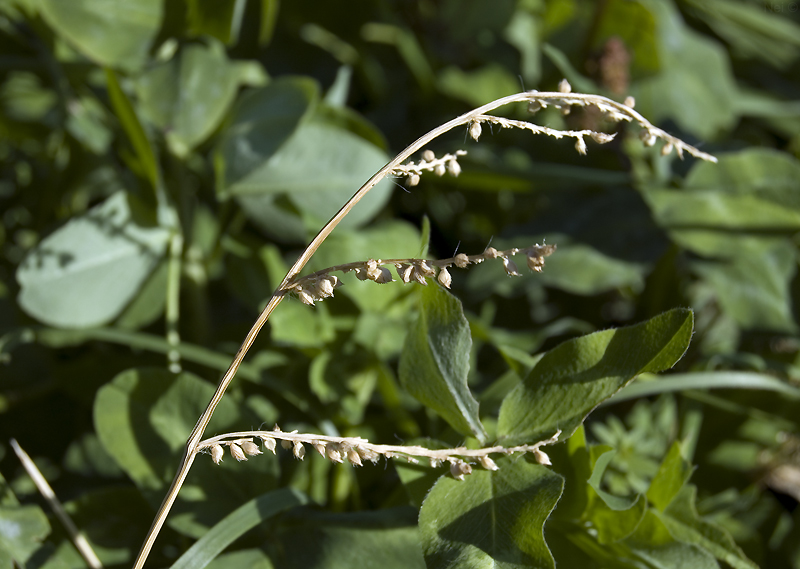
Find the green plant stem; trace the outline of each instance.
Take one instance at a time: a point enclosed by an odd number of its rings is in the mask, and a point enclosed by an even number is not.
[[[180,351],[175,348],[180,344],[179,324],[180,310],[180,297],[181,261],[183,246],[183,238],[180,231],[176,231],[171,237],[169,245],[169,255],[167,273],[167,285],[166,308],[166,338],[170,348],[167,354],[169,370],[174,373],[181,373]]]

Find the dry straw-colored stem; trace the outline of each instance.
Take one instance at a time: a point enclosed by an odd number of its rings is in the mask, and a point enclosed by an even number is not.
[[[25,470],[34,483],[37,489],[61,522],[75,547],[91,569],[103,569],[102,564],[86,538],[78,529],[40,470],[22,447],[12,438],[10,444]]]
[[[588,136],[601,143],[611,139],[606,135],[584,131],[561,131],[541,127],[522,121],[524,125],[487,114],[495,109],[513,103],[526,102],[532,112],[547,106],[554,106],[566,111],[571,105],[594,106],[611,120],[635,123],[642,128],[644,144],[651,145],[657,138],[665,142],[664,151],[670,151],[674,148],[680,156],[686,151],[698,158],[715,162],[715,158],[692,147],[653,125],[628,105],[598,95],[571,93],[562,84],[560,92],[527,91],[498,99],[462,115],[434,129],[416,140],[368,180],[323,227],[289,270],[246,336],[227,371],[221,379],[214,395],[189,436],[178,470],[146,537],[134,565],[134,569],[142,567],[190,469],[197,453],[202,436],[216,408],[257,336],[273,311],[283,299],[298,275],[332,231],[361,199],[377,184],[387,176],[408,171],[403,164],[435,139],[454,128],[466,126],[471,137],[477,140],[481,133],[481,123],[489,122],[508,128],[524,128],[533,132],[550,136],[575,138],[578,151],[585,152],[584,136]]]

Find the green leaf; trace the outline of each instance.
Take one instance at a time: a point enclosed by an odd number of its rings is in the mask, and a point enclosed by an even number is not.
[[[284,517],[280,526],[273,531],[273,538],[269,552],[277,567],[284,569],[404,569],[424,569],[425,565],[420,549],[419,536],[416,521],[417,509],[403,507],[383,509],[373,511],[336,514],[305,509],[290,512]]]
[[[450,97],[461,100],[472,106],[477,107],[499,98],[513,94],[520,90],[518,79],[508,72],[506,68],[496,64],[489,64],[477,70],[466,72],[454,66],[448,67],[440,71],[437,81],[438,90]]]
[[[692,466],[682,457],[680,444],[676,441],[672,444],[647,492],[647,498],[658,511],[663,512],[683,487],[690,477],[692,472]]]
[[[160,177],[158,164],[152,147],[148,138],[130,101],[120,86],[115,73],[107,68],[106,73],[107,86],[110,100],[118,119],[129,138],[139,159],[140,165],[153,188],[158,188]]]
[[[571,437],[567,440],[565,445],[556,445],[548,449],[548,454],[565,481],[564,486],[565,490],[559,502],[559,508],[553,513],[554,518],[570,520],[579,519],[589,503],[590,487],[587,483],[592,473],[590,454],[587,448],[585,429],[582,424]]]
[[[631,92],[635,97],[638,111],[655,123],[670,117],[684,130],[702,138],[708,138],[732,126],[736,118],[733,101],[737,90],[730,68],[729,58],[722,46],[712,39],[693,30],[684,23],[679,12],[672,2],[663,2],[655,0],[640,0],[642,4],[652,13],[656,23],[656,40],[661,73],[633,84]]]
[[[24,567],[32,553],[38,549],[42,541],[50,532],[50,527],[47,517],[38,505],[7,506],[0,506],[0,552],[6,552],[20,566]]]
[[[232,567],[239,569],[274,569],[274,566],[267,555],[260,549],[245,549],[217,556],[207,567],[211,569],[228,569]]]
[[[187,46],[171,61],[154,66],[139,77],[136,86],[145,116],[165,132],[170,149],[178,156],[184,156],[205,139],[218,127],[233,100],[244,77],[244,64],[229,61],[222,45],[211,40],[208,46],[196,44]]]
[[[224,132],[216,151],[215,166],[217,177],[217,191],[221,197],[228,198],[251,189],[249,180],[257,175],[258,169],[267,163],[296,130],[305,116],[316,103],[319,96],[319,88],[312,79],[300,77],[286,77],[271,82],[266,86],[252,91],[240,98],[234,109],[231,123]]]
[[[507,445],[541,440],[551,436],[560,429],[562,439],[569,437],[595,407],[618,391],[640,373],[661,371],[672,367],[682,356],[688,347],[693,327],[693,313],[686,309],[674,309],[639,325],[599,332],[568,341],[547,352],[526,378],[503,401],[498,422],[498,436]]]
[[[125,192],[118,192],[84,215],[73,219],[40,242],[29,254],[17,270],[17,279],[21,287],[19,303],[27,313],[47,324],[66,327],[86,327],[104,324],[116,317],[134,297],[164,255],[169,235],[165,228],[141,226]]]
[[[270,235],[276,234],[276,222],[285,227],[281,238],[305,239],[307,230],[315,232],[319,226],[333,216],[355,191],[388,161],[388,157],[382,150],[351,132],[320,121],[313,120],[301,126],[271,158],[262,162],[250,175],[230,186],[227,190],[236,196],[248,216]],[[384,180],[371,190],[341,223],[339,228],[358,227],[371,219],[385,204],[393,187],[389,180]]]
[[[121,373],[98,391],[94,406],[95,430],[105,449],[139,488],[152,506],[157,507],[177,468],[186,440],[196,421],[213,395],[214,386],[189,373],[175,375],[161,369],[131,369]],[[277,464],[272,455],[257,457],[245,463],[239,463],[229,458],[215,466],[207,456],[201,456],[193,464],[191,478],[184,486],[168,522],[171,527],[192,537],[200,537],[215,523],[233,510],[235,505],[274,488]],[[220,401],[209,428],[209,432],[222,432],[250,427],[262,421],[244,406],[238,407],[229,396]],[[197,501],[202,497],[203,508],[197,509]]]
[[[73,0],[66,2],[59,0],[40,0],[37,5],[43,17],[57,32],[71,42],[80,51],[98,64],[130,70],[140,67],[144,61],[161,24],[163,5],[162,0],[128,0],[121,2],[114,0]]]
[[[308,500],[305,495],[293,489],[286,488],[272,491],[251,500],[244,504],[220,521],[199,540],[195,543],[172,565],[172,569],[203,569],[229,545],[248,531],[263,521],[285,510],[306,504]]]
[[[463,313],[461,302],[444,289],[434,283],[420,290],[420,314],[416,322],[409,330],[399,364],[399,374],[402,384],[415,398],[441,415],[454,429],[462,434],[474,436],[483,442],[487,436],[479,419],[478,404],[466,383],[470,365],[469,360],[472,343],[469,325]]]
[[[419,522],[423,551],[428,567],[447,568],[468,567],[521,568],[552,568],[556,566],[544,538],[544,524],[557,502],[563,490],[563,478],[545,467],[522,460],[513,461],[504,458],[498,461],[499,471],[476,470],[462,482],[447,476],[441,477],[427,496],[420,511]]]
[[[792,399],[800,399],[800,389],[772,376],[750,372],[741,372],[721,371],[719,372],[704,372],[677,374],[651,381],[637,381],[625,387],[606,403],[610,404],[666,393],[690,390],[726,389],[745,389],[774,391],[785,395]]]
[[[676,540],[654,510],[648,509],[643,519],[632,536],[626,539],[624,543],[629,546],[636,556],[656,569],[682,569],[689,567],[700,569],[718,569],[719,566],[712,555],[703,548]]]
[[[188,0],[187,18],[190,33],[194,35],[209,35],[216,38],[224,43],[235,43],[238,39],[239,31],[244,10],[244,3],[239,0]]]
[[[696,488],[692,485],[685,485],[677,494],[661,516],[663,522],[673,536],[680,541],[696,545],[704,550],[709,552],[735,569],[757,569],[757,565],[750,560],[735,543],[728,533],[723,529],[715,524],[703,520],[698,516],[695,507]]]
[[[588,481],[590,492],[589,506],[584,513],[583,519],[589,520],[597,531],[597,541],[604,545],[617,542],[631,535],[636,529],[642,520],[647,509],[647,500],[640,494],[624,498],[608,493],[600,487],[605,470],[616,454],[614,450],[605,452],[597,458],[592,474]]]

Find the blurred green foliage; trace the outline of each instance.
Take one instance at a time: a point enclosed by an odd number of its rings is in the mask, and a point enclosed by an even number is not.
[[[358,205],[313,258],[309,270],[371,258],[442,257],[544,241],[559,245],[542,273],[510,279],[496,262],[453,273],[453,295],[434,285],[373,284],[345,276],[335,298],[310,308],[290,298],[278,307],[213,418],[208,434],[265,425],[387,442],[424,439],[428,445],[534,442],[560,428],[572,437],[548,449],[552,468],[517,456],[457,481],[438,470],[396,463],[355,469],[310,455],[298,463],[286,453],[217,466],[199,456],[150,558],[152,566],[206,567],[504,567],[800,567],[800,348],[798,262],[800,211],[800,15],[797,2],[749,0],[452,0],[321,2],[262,0],[0,0],[0,526],[0,567],[83,567],[83,562],[9,450],[12,436],[29,452],[107,566],[129,567],[177,466],[184,442],[253,320],[306,242],[364,181],[415,138],[474,106],[522,89],[554,90],[562,76],[577,90],[636,100],[636,110],[663,128],[719,157],[718,165],[678,159],[642,145],[634,128],[609,123],[587,110],[564,115],[550,108],[531,119],[554,128],[588,128],[617,133],[615,141],[578,156],[570,144],[517,132],[485,132],[479,144],[456,131],[432,143],[437,154],[467,149],[459,178],[424,176],[416,188],[387,180]],[[654,376],[678,362],[676,375]]]

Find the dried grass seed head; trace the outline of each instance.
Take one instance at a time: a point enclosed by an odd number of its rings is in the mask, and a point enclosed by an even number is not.
[[[460,460],[456,460],[451,462],[450,467],[451,474],[455,479],[463,481],[466,475],[472,474],[472,467],[467,463]]]
[[[215,464],[219,464],[223,459],[224,451],[221,445],[217,444],[212,446],[210,451],[212,459]]]
[[[234,443],[229,443],[229,449],[232,457],[238,461],[246,461],[247,457],[242,449],[238,444]]]
[[[251,441],[244,441],[241,443],[241,447],[245,453],[249,456],[253,456],[262,454],[262,451],[258,447],[258,446]]]
[[[469,127],[469,136],[476,141],[478,141],[482,132],[482,127],[479,121],[473,121]]]

